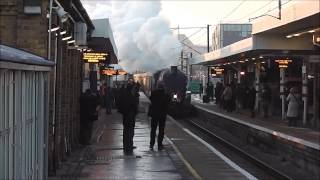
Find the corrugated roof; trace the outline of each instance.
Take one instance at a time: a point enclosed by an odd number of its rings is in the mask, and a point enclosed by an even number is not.
[[[6,62],[10,62],[17,63],[34,65],[47,66],[53,66],[55,62],[49,61],[41,57],[26,51],[14,48],[4,45],[0,44],[0,61]]]

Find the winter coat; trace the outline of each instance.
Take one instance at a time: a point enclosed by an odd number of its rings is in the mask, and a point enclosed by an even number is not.
[[[299,105],[301,101],[300,98],[301,98],[299,94],[297,93],[289,93],[289,94],[286,99],[289,103],[288,104],[287,117],[298,117],[299,113]]]
[[[232,91],[231,87],[229,87],[227,86],[224,90],[222,95],[224,100],[231,100],[233,94]]]
[[[150,98],[151,102],[150,116],[154,118],[161,118],[166,117],[167,112],[170,100],[170,96],[165,93],[164,89],[158,89],[153,91],[152,90]]]

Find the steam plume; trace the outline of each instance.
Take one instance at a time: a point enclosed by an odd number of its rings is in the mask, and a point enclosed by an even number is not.
[[[181,50],[179,41],[171,32],[168,20],[160,15],[161,7],[161,1],[98,1],[82,0],[84,6],[92,19],[109,18],[112,28],[119,55],[118,59],[121,59],[120,64],[125,70],[132,72],[140,70],[153,72],[162,68],[168,67],[171,65],[177,64],[178,57]]]

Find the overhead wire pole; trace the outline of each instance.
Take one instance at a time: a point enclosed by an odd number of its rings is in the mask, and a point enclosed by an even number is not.
[[[209,54],[210,50],[210,45],[209,42],[210,44],[209,40],[210,30],[210,25],[207,25],[207,51]],[[210,76],[210,66],[208,66],[207,69],[208,73],[207,71],[207,78],[208,84],[209,86]]]

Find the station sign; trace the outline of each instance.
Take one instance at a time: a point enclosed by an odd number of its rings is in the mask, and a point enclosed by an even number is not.
[[[111,76],[116,74],[116,70],[109,68],[101,70],[101,74],[104,75],[106,75]]]
[[[223,68],[217,67],[213,67],[211,70],[211,74],[213,75],[216,74],[214,75],[219,75],[223,74],[224,70]]]
[[[83,55],[83,60],[89,63],[97,63],[101,62],[106,61],[108,55],[107,53],[99,52],[84,52]]]
[[[115,75],[125,75],[128,73],[126,71],[122,70],[116,70],[109,68],[101,70],[101,74],[104,75],[112,76]]]
[[[289,63],[293,62],[291,61],[293,60],[285,59],[278,59],[280,60],[275,60],[276,63],[278,63],[278,67],[280,68],[284,68],[284,69],[288,68]]]

